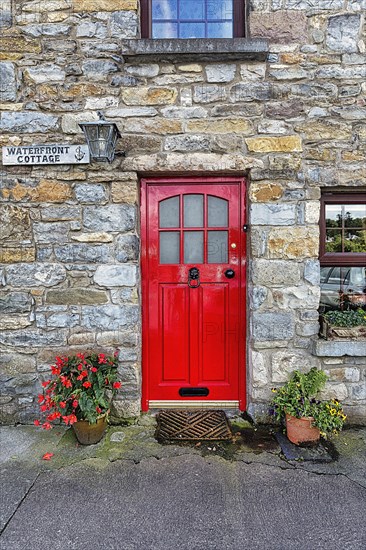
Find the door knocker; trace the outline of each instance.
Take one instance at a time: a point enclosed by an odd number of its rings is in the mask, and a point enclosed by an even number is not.
[[[191,288],[198,288],[200,285],[200,276],[199,269],[196,267],[194,267],[190,269],[188,275],[188,286]],[[196,283],[191,284],[194,280]]]

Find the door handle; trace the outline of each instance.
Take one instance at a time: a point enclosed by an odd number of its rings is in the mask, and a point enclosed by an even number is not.
[[[235,271],[231,269],[227,269],[224,274],[225,274],[225,276],[229,279],[231,279],[235,277]]]

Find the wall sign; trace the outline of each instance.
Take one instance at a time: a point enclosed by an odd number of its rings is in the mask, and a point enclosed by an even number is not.
[[[88,145],[50,144],[40,144],[42,145],[22,146],[2,146],[3,160],[3,165],[27,165],[72,164],[88,164],[90,161],[90,155]]]

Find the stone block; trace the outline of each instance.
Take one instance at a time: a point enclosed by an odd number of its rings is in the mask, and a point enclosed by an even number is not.
[[[34,356],[25,353],[23,354],[11,352],[5,350],[1,350],[0,357],[0,371],[3,375],[10,376],[15,376],[20,374],[33,373],[36,371],[36,360]]]
[[[324,400],[335,399],[342,401],[348,398],[348,393],[347,386],[343,383],[333,383],[327,382],[325,389],[320,393],[320,398]]]
[[[41,314],[36,316],[36,326],[40,328],[72,328],[80,325],[80,318],[79,314],[71,313],[61,312],[59,313],[50,313],[49,315],[45,316]]]
[[[116,260],[123,263],[134,261],[137,261],[139,256],[139,239],[134,235],[122,235],[117,238],[115,252]]]
[[[359,357],[363,358],[366,357],[366,340],[362,341],[363,340],[329,340],[327,341],[318,339],[314,339],[312,345],[312,353],[319,357]]]
[[[335,368],[325,369],[325,372],[328,377],[330,381],[351,382],[360,382],[360,372],[358,368],[352,367],[347,367],[345,368]]]
[[[109,246],[104,244],[98,245],[92,245],[88,243],[72,244],[69,243],[62,246],[54,246],[54,253],[56,258],[59,262],[68,263],[80,262],[89,263],[100,263],[110,261],[110,250]]]
[[[269,83],[255,83],[251,82],[249,83],[239,83],[232,86],[230,90],[230,97],[231,101],[235,102],[258,101],[266,101],[272,98],[273,91],[272,90],[272,85]],[[224,98],[217,98],[222,100]]]
[[[207,110],[202,107],[197,107],[172,106],[161,109],[161,113],[165,118],[180,119],[203,118],[207,117]]]
[[[0,311],[1,315],[8,314],[26,313],[30,312],[32,303],[32,299],[29,293],[23,292],[15,292],[8,291],[4,292],[0,292]]]
[[[272,286],[295,285],[299,283],[300,279],[300,266],[297,262],[270,260],[258,259],[252,261],[252,278],[254,283],[257,284],[266,286]]]
[[[28,67],[24,72],[25,77],[30,80],[36,84],[52,83],[57,82],[64,82],[66,75],[65,71],[61,69],[61,67],[51,63],[43,64],[34,67]]]
[[[58,124],[58,117],[37,112],[2,112],[0,120],[0,130],[5,131],[18,133],[44,133],[56,129]]]
[[[83,133],[78,123],[85,122],[89,122],[98,120],[98,116],[96,112],[83,112],[79,113],[70,113],[63,115],[61,124],[63,132],[67,134],[72,134]]]
[[[122,99],[126,105],[163,105],[175,103],[178,93],[177,88],[168,88],[160,87],[162,88],[152,87],[139,87],[141,88],[127,89],[122,89],[121,94]]]
[[[287,134],[290,128],[288,124],[283,121],[279,120],[270,120],[262,119],[258,124],[258,133],[269,134]]]
[[[122,39],[127,38],[137,38],[138,22],[137,13],[133,11],[114,11],[111,17],[110,33],[112,38]]]
[[[76,220],[81,217],[81,211],[80,207],[66,205],[64,206],[56,206],[42,207],[39,209],[41,216],[42,221],[69,221]]]
[[[98,267],[94,276],[94,280],[96,284],[107,287],[134,286],[136,285],[136,266],[132,265],[105,265]]]
[[[112,61],[99,59],[95,60],[94,59],[90,60],[83,61],[82,66],[83,73],[85,77],[103,81],[105,80],[105,77],[118,71],[118,64]]]
[[[255,310],[260,308],[262,304],[264,304],[267,298],[268,294],[268,289],[262,286],[256,286],[250,289],[250,305],[251,309]]]
[[[243,81],[249,81],[247,80],[254,81],[263,80],[265,77],[265,65],[262,63],[248,63],[240,65],[240,76]]]
[[[227,64],[221,63],[223,64],[210,64],[206,66],[207,81],[211,83],[212,82],[218,83],[223,82],[231,82],[235,78],[236,68],[236,64]]]
[[[305,42],[307,39],[307,20],[305,12],[282,10],[268,13],[261,11],[256,11],[250,14],[250,31],[252,37],[262,37],[276,43],[282,43],[287,44],[293,42]]]
[[[112,12],[120,10],[137,10],[137,0],[93,0],[92,2],[89,0],[73,0],[74,11],[82,13],[85,12]]]
[[[256,312],[253,315],[253,327],[252,336],[254,340],[263,341],[281,340],[290,339],[294,336],[295,331],[294,322],[294,317],[292,313],[285,313],[273,311],[264,313]]]
[[[148,78],[154,77],[158,75],[160,69],[158,64],[154,63],[150,64],[145,64],[133,65],[125,66],[125,71],[130,74],[136,76]]]
[[[275,204],[253,203],[250,208],[250,220],[252,225],[293,225],[296,221],[296,205],[292,204]]]
[[[75,196],[78,201],[82,203],[98,203],[103,202],[107,200],[106,188],[102,185],[94,184],[95,185],[87,184],[75,184]]]
[[[113,242],[113,236],[107,233],[100,232],[96,232],[94,233],[84,233],[72,234],[70,239],[78,242],[91,243],[108,243]]]
[[[6,267],[5,272],[6,281],[9,286],[26,288],[41,287],[53,287],[66,279],[66,272],[64,267],[58,264],[46,263],[34,263],[32,264],[20,264],[10,265]]]
[[[29,40],[21,36],[5,36],[0,38],[0,52],[6,52],[8,58],[14,55],[14,60],[19,59],[17,53],[21,54],[26,53],[41,53],[41,43],[37,40]]]
[[[251,200],[253,202],[264,202],[275,201],[281,198],[283,193],[283,189],[281,185],[276,183],[266,182],[261,182],[259,183],[251,183],[249,191]]]
[[[15,101],[16,99],[17,88],[15,70],[13,63],[5,62],[0,62],[0,101]]]
[[[61,330],[59,329],[47,332],[42,329],[28,329],[24,330],[1,331],[0,336],[0,343],[4,344],[4,345],[29,348],[36,347],[43,348],[51,346],[59,346],[66,345],[68,330]]]
[[[45,303],[55,305],[99,305],[108,303],[108,297],[105,291],[88,288],[67,288],[69,289],[56,290],[58,289],[49,290],[46,294]]]
[[[279,308],[284,309],[315,308],[319,308],[320,292],[320,288],[307,285],[298,285],[300,286],[287,287],[283,289],[278,289],[272,293],[273,301],[274,305]],[[320,330],[318,325],[316,322],[317,328],[315,329],[315,324],[313,324],[311,330],[315,330],[315,332],[306,333],[305,327],[302,332],[299,324],[299,329],[298,334],[305,336],[316,334]],[[310,329],[308,326],[308,332]]]
[[[194,86],[193,98],[194,102],[199,103],[210,103],[220,101],[222,102],[225,101],[227,94],[225,89],[221,87],[216,84],[211,84],[207,85],[200,85]]]
[[[301,137],[297,136],[282,136],[280,137],[261,137],[245,138],[246,143],[249,151],[262,153],[269,152],[302,152],[302,144]]]
[[[251,355],[251,362],[253,385],[255,387],[265,387],[268,383],[268,374],[266,364],[265,356],[260,352],[252,351],[250,355]]]
[[[78,24],[76,30],[76,38],[94,38],[101,39],[106,38],[107,34],[107,26],[101,22],[97,22],[86,20]]]
[[[84,208],[83,222],[85,228],[94,231],[117,231],[119,233],[132,230],[135,228],[135,208],[130,205],[111,205],[99,207],[89,206]]]
[[[3,205],[0,211],[0,243],[9,246],[13,244],[20,245],[24,242],[28,243],[31,238],[31,223],[28,209],[16,206],[8,205]]]
[[[352,399],[359,400],[366,400],[366,384],[364,381],[363,383],[356,385],[352,385],[350,388],[350,396]]]
[[[189,152],[190,151],[211,151],[211,142],[210,137],[202,135],[178,135],[176,136],[170,136],[165,139],[164,146],[164,150],[169,151]]]
[[[308,260],[305,262],[304,269],[304,279],[313,285],[318,286],[320,285],[320,262],[317,260]]]
[[[311,99],[336,98],[338,93],[338,89],[336,85],[332,83],[325,83],[316,82],[312,83],[307,83],[295,84],[291,86],[291,94],[294,96],[305,97]]]
[[[123,327],[126,329],[135,327],[139,320],[139,310],[138,306],[130,306],[110,305],[98,306],[83,306],[81,312],[82,315],[81,326],[91,329],[104,330],[108,330],[113,327],[117,330]]]
[[[288,381],[291,375],[295,370],[299,370],[302,372],[307,372],[312,367],[317,365],[317,361],[313,358],[310,357],[304,352],[288,350],[275,352],[272,357],[272,381],[275,383],[284,383]]]
[[[116,182],[112,182],[111,193],[112,201],[115,203],[125,203],[134,205],[137,201],[137,188],[136,183]]]
[[[252,133],[252,126],[250,122],[241,118],[239,119],[226,119],[222,120],[218,119],[214,120],[196,120],[188,121],[186,127],[188,132],[216,134],[221,134],[238,133],[242,135],[247,135]]]
[[[69,223],[61,222],[38,222],[33,224],[34,236],[36,242],[41,244],[48,243],[60,243],[68,241],[68,234],[70,227]]]
[[[289,259],[315,258],[318,256],[319,242],[319,229],[316,227],[311,228],[301,227],[294,227],[290,228],[275,228],[271,229],[268,238],[268,254],[270,258]]]
[[[314,121],[308,121],[305,123],[294,127],[297,130],[304,134],[307,139],[312,141],[325,140],[334,140],[351,139],[352,135],[352,126],[346,124],[333,121],[321,121],[318,120]]]
[[[331,50],[340,53],[358,53],[358,46],[357,44],[361,20],[360,15],[344,14],[328,18],[328,25],[326,39],[326,46]]]

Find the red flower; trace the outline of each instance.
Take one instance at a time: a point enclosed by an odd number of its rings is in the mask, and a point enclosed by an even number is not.
[[[91,370],[94,374],[95,373],[99,370],[97,368],[93,366],[92,368],[91,366]]]
[[[98,355],[98,362],[99,364],[103,364],[107,363],[106,357],[104,353],[103,355],[102,353]]]
[[[42,404],[40,408],[41,412],[44,412],[48,410],[48,405],[44,404],[43,406]]]
[[[82,384],[84,386],[82,387],[89,388],[92,386],[92,385],[90,381],[87,381]]]
[[[119,350],[117,350],[114,352],[114,356],[115,358],[118,357],[119,354]]]
[[[84,360],[84,354],[80,353],[77,353],[77,357],[82,360]]]
[[[54,455],[54,453],[48,452],[49,453],[45,453],[42,458],[44,460],[51,460],[51,459]]]
[[[102,410],[98,405],[96,408],[96,411],[99,415],[102,411]]]
[[[40,426],[40,420],[36,419],[35,421],[34,419],[34,425],[36,426]]]
[[[52,429],[52,425],[48,422],[46,422],[42,424],[42,428],[46,430],[48,430]]]
[[[72,384],[70,380],[65,376],[61,376],[61,382],[63,386],[67,388],[71,388],[72,386]]]
[[[70,415],[69,416],[69,424],[71,425],[75,423],[76,421],[77,423],[77,419],[76,415],[72,414]]]
[[[50,384],[51,380],[47,380],[49,381],[45,381],[41,383],[42,387],[46,388],[49,384]]]
[[[55,366],[51,366],[51,371],[53,375],[59,375],[61,372],[61,368]]]
[[[51,422],[61,417],[61,414],[59,412],[55,411],[55,412],[50,414],[50,415],[47,416],[47,420]]]
[[[83,367],[84,366],[80,363],[77,368],[79,371],[82,371]]]
[[[113,388],[115,389],[119,389],[121,387],[121,383],[119,382],[114,382],[113,384]]]
[[[72,406],[75,410],[78,406],[78,402],[75,398],[75,400],[73,400],[72,405]]]
[[[43,403],[45,399],[44,395],[43,394],[39,394],[38,397],[38,403]]]
[[[77,380],[83,380],[83,378],[86,378],[88,374],[88,372],[86,371],[82,371],[78,377],[77,376]]]
[[[60,400],[59,405],[62,409],[66,408],[66,402],[62,401],[61,402]]]

